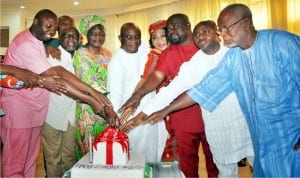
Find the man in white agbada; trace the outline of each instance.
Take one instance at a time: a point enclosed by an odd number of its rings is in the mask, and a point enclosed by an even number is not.
[[[247,157],[250,164],[252,165],[254,155],[252,143],[246,121],[242,113],[235,94],[232,93],[220,104],[214,112],[210,112],[202,108],[203,120],[204,120],[206,137],[213,155],[214,161],[219,171],[219,177],[238,177],[238,168],[237,163],[242,159]],[[126,131],[137,125],[145,120],[152,123],[163,118],[162,115],[168,114],[166,110],[152,114],[154,112],[159,110],[170,104],[178,95],[191,88],[201,80],[207,72],[217,66],[224,56],[228,49],[222,45],[216,32],[217,28],[215,23],[212,21],[202,21],[196,25],[193,32],[193,38],[196,45],[201,49],[194,55],[190,61],[186,62],[181,66],[178,74],[168,86],[161,89],[159,93],[149,102],[139,115],[127,123],[123,128]],[[151,114],[151,117],[145,118]]]
[[[108,97],[112,103],[115,111],[117,111],[133,93],[143,73],[145,64],[148,58],[149,49],[143,43],[141,46],[141,33],[139,28],[134,23],[124,23],[121,28],[119,39],[121,43],[121,47],[114,53],[108,65],[108,88],[109,92]],[[167,136],[167,132],[163,121],[161,121],[153,125],[142,125],[132,130],[128,133],[130,146],[130,151],[135,152],[140,152],[145,153],[147,162],[155,162],[160,161]],[[146,95],[141,102],[135,113],[139,113],[146,103],[156,94],[154,92]]]

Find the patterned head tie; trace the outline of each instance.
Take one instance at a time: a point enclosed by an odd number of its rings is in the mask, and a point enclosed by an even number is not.
[[[89,30],[90,29],[94,26],[100,24],[104,26],[105,21],[102,17],[95,15],[91,15],[87,16],[81,19],[79,23],[79,29],[82,34],[87,35],[87,34]]]
[[[158,29],[160,29],[166,27],[166,20],[160,20],[158,21],[157,21],[153,23],[149,26],[149,33],[150,35],[155,31]]]

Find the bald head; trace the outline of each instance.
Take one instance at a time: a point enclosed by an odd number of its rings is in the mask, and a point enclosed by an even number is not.
[[[237,16],[249,19],[252,24],[252,15],[251,11],[248,6],[244,5],[245,4],[235,3],[237,4],[233,4],[229,5],[222,10],[219,15],[218,20],[218,22],[220,18],[225,15],[229,13],[232,13],[237,15]]]
[[[72,17],[65,15],[61,16],[58,18],[58,32],[61,33],[59,32],[67,28],[71,27],[75,27],[74,19]]]
[[[123,36],[129,29],[133,30],[132,29],[136,31],[139,31],[140,33],[140,31],[139,27],[134,24],[135,23],[130,22],[128,23],[126,23],[121,26],[120,32],[120,36]]]
[[[205,26],[215,31],[216,33],[217,29],[217,26],[215,22],[211,20],[207,20],[199,22],[199,23],[195,26],[193,31],[196,31],[194,30],[200,26]]]
[[[178,13],[176,14],[174,14],[170,16],[167,20],[167,25],[175,21],[180,22],[182,23],[180,24],[185,24],[191,26],[188,16],[184,14]]]
[[[65,15],[61,16],[58,18],[59,23],[60,23],[67,20],[68,21],[70,21],[73,25],[74,23],[74,19],[72,17]]]
[[[36,19],[40,21],[41,21],[42,18],[48,18],[57,19],[57,15],[52,11],[48,9],[42,9],[44,10],[40,10],[39,13],[38,11],[34,18],[34,20]]]

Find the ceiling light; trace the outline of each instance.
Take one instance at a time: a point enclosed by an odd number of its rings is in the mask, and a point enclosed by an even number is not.
[[[25,9],[25,6],[23,5],[20,6],[21,9]]]
[[[77,0],[73,1],[73,5],[79,5],[79,1],[75,1]]]

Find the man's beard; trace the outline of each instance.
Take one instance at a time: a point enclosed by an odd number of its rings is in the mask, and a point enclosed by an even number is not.
[[[179,44],[181,41],[181,37],[179,35],[173,34],[171,36],[170,34],[169,40],[171,44]]]

